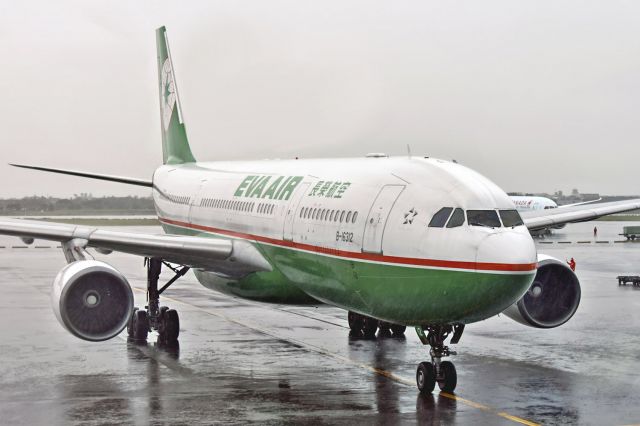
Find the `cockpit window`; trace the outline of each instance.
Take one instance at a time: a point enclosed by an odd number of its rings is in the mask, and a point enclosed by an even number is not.
[[[500,220],[499,220],[497,212],[494,210],[467,210],[467,218],[469,225],[474,226],[482,226],[496,228],[501,226]]]
[[[428,226],[431,227],[444,227],[453,209],[454,208],[448,207],[444,207],[434,214]]]
[[[507,227],[512,227],[519,226],[524,224],[519,214],[516,210],[500,210],[500,217],[504,226]]]
[[[447,228],[451,228],[458,227],[464,224],[465,222],[465,218],[464,211],[460,208],[456,208],[451,216],[451,217],[449,221],[446,226]]]

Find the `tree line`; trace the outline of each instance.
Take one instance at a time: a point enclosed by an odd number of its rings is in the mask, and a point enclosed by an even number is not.
[[[21,198],[16,198],[0,199],[0,214],[11,215],[21,214],[25,215],[30,214],[36,214],[98,212],[110,213],[114,212],[136,214],[152,214],[155,212],[152,197],[125,196],[121,197],[114,196],[94,197],[90,194],[77,194],[70,198],[63,198],[39,196],[32,196]]]

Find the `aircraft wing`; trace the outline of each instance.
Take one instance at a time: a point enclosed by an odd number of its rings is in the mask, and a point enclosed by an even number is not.
[[[242,240],[229,240],[201,237],[114,231],[84,226],[15,219],[0,219],[0,234],[10,235],[21,237],[26,243],[31,239],[41,239],[55,241],[66,244],[73,249],[90,247],[105,251],[117,251],[141,256],[162,258],[168,262],[206,270],[230,277],[241,277],[253,272],[272,270],[271,265],[250,242]]]
[[[604,216],[616,213],[626,212],[631,210],[640,209],[640,199],[624,201],[581,205],[563,208],[521,212],[521,215],[525,224],[529,230],[537,230],[568,223],[589,221]]]

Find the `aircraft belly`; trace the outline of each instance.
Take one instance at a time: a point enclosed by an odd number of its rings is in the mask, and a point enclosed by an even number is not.
[[[319,304],[318,300],[312,298],[297,287],[289,282],[282,274],[277,271],[253,273],[241,279],[231,279],[212,273],[196,270],[195,275],[199,282],[205,287],[228,295],[235,296],[251,300],[269,303],[288,304],[300,305],[307,304]]]

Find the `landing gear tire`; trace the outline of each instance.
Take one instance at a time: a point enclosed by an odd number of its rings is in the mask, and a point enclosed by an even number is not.
[[[433,364],[429,362],[421,362],[418,366],[416,374],[416,380],[417,386],[419,390],[422,394],[431,394],[434,390],[436,381],[435,370]]]
[[[355,331],[359,331],[362,329],[363,321],[363,316],[360,315],[356,313],[349,311],[348,314],[348,322],[350,330]]]
[[[455,390],[457,383],[457,373],[455,367],[453,363],[449,361],[442,361],[440,365],[440,374],[437,380],[440,390],[444,392],[451,393]]]
[[[378,328],[378,321],[372,318],[368,317],[364,317],[364,320],[362,324],[362,331],[363,337],[367,339],[371,339],[375,338],[376,332]]]
[[[390,328],[392,332],[394,337],[400,337],[404,336],[406,330],[406,326],[392,324]]]
[[[149,329],[149,323],[147,313],[146,311],[136,309],[132,315],[131,326],[131,330],[130,337],[137,342],[146,342]]]
[[[139,308],[135,307],[134,308],[132,313],[127,325],[127,329],[128,337],[133,339],[135,331],[134,330],[134,319]]]
[[[159,335],[159,339],[162,344],[173,345],[178,342],[179,330],[179,317],[177,311],[166,307],[162,307],[167,309],[161,309],[161,314],[158,331]]]
[[[379,321],[378,324],[378,336],[381,337],[390,337],[392,334],[391,328],[392,324],[383,321]]]

